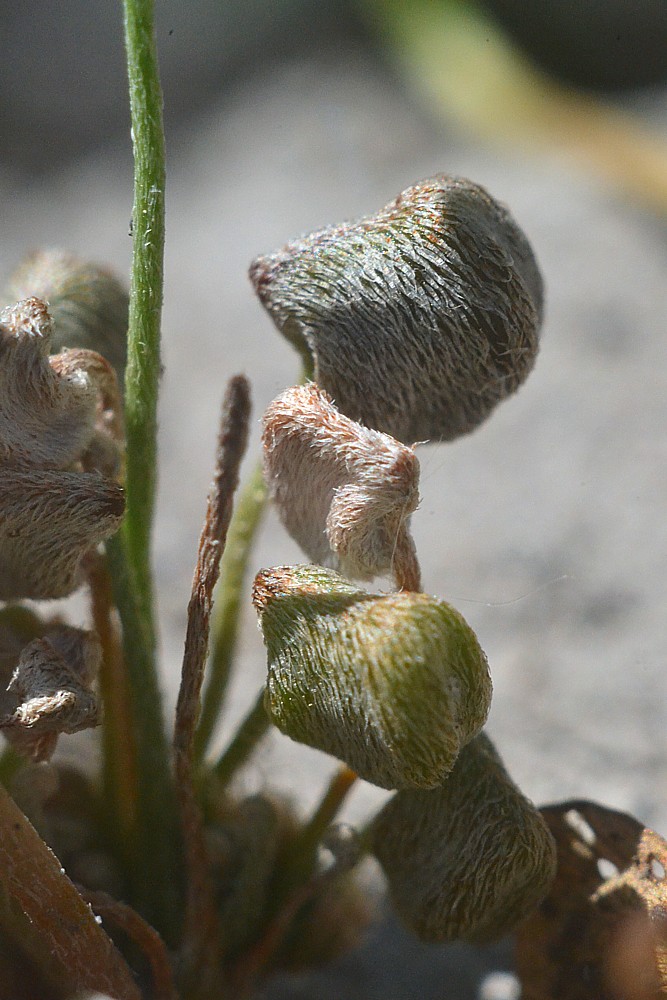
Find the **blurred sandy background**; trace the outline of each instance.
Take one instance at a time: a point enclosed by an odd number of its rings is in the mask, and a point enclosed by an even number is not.
[[[167,119],[168,163],[164,375],[161,409],[161,490],[155,554],[163,628],[164,684],[169,704],[175,700],[192,568],[210,474],[220,396],[227,376],[242,370],[253,379],[256,420],[269,400],[298,376],[298,361],[255,301],[245,274],[250,259],[303,232],[377,209],[416,179],[441,171],[468,175],[509,205],[535,247],[547,286],[547,315],[537,367],[525,387],[470,438],[421,450],[423,501],[413,521],[426,589],[455,603],[477,631],[491,663],[495,694],[489,729],[518,784],[538,803],[583,796],[632,813],[661,832],[666,832],[667,608],[667,448],[664,431],[667,408],[667,200],[631,198],[593,165],[572,159],[560,142],[501,141],[502,122],[487,131],[416,84],[420,72],[406,72],[399,44],[387,48],[379,24],[350,2],[165,0],[157,3]],[[4,54],[0,66],[0,197],[2,228],[0,267],[4,275],[32,247],[57,244],[128,273],[130,258],[131,168],[119,5],[97,0],[60,5],[26,0],[0,8]],[[388,920],[373,931],[364,947],[321,975],[277,982],[269,995],[277,1000],[389,998],[393,1000],[502,1000],[513,995],[511,980],[484,981],[487,971],[510,967],[509,945],[490,950],[420,947]],[[646,3],[647,34],[636,37],[639,16],[624,22],[619,0],[616,47],[592,33],[576,67],[554,23],[521,41],[572,83],[585,83],[663,142],[667,123],[667,32],[663,4]],[[244,780],[248,790],[270,783],[290,792],[306,807],[314,803],[332,761],[276,735],[267,741]],[[241,658],[218,748],[263,683],[264,652],[249,606]],[[301,560],[299,552],[271,515],[264,526],[252,568]],[[361,819],[383,796],[366,785],[353,796],[347,816]],[[507,26],[513,15],[507,2],[497,5]],[[465,68],[475,86],[475,58]]]

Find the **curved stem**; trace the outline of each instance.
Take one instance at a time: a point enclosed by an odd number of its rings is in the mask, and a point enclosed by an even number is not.
[[[289,854],[294,860],[295,870],[292,874],[304,878],[311,874],[316,850],[326,831],[335,818],[352,788],[358,779],[358,775],[343,763],[337,770],[332,777],[323,797],[308,822],[303,826]]]
[[[208,678],[203,697],[202,709],[195,744],[196,760],[202,761],[210,742],[225,698],[238,639],[238,633],[241,616],[241,602],[245,592],[244,587],[250,553],[267,504],[267,493],[260,462],[239,495],[234,516],[231,523],[221,564],[221,575],[215,602],[211,630],[211,653],[209,659]]]
[[[239,727],[231,743],[212,769],[212,773],[220,784],[224,787],[231,779],[237,770],[246,762],[257,745],[269,728],[271,723],[264,706],[264,689],[262,688],[253,706]]]

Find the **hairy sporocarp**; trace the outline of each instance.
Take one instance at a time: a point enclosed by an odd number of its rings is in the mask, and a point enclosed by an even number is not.
[[[384,788],[432,788],[440,785],[451,769],[462,747],[482,729],[490,706],[491,684],[487,661],[472,630],[457,611],[440,599],[417,593],[374,595],[359,590],[333,571],[313,566],[276,567],[258,573],[252,593],[268,653],[267,710],[276,726],[293,739],[334,755],[365,779]]]
[[[419,463],[412,449],[378,431],[371,430],[340,414],[327,394],[313,383],[286,390],[269,405],[264,416],[264,469],[270,495],[287,530],[314,562],[330,566],[347,576],[365,581],[391,571],[401,589],[420,590],[420,576],[414,544],[409,531],[409,516],[418,506]]]
[[[481,943],[507,934],[546,894],[555,874],[556,856],[554,841],[539,811],[527,800],[508,775],[490,740],[482,733],[462,750],[452,771],[439,788],[429,791],[399,790],[379,814],[372,827],[372,848],[388,879],[390,895],[403,922],[423,940],[438,942],[460,939]]]
[[[281,332],[300,350],[314,376],[344,414],[407,443],[423,440],[449,440],[474,429],[501,400],[519,388],[534,364],[542,315],[542,279],[529,242],[508,211],[480,186],[464,178],[439,175],[411,186],[377,214],[315,232],[253,262],[249,274],[259,297]]]
[[[52,629],[42,638],[35,639],[22,650],[0,705],[12,707],[9,713],[0,719],[0,730],[15,748],[35,761],[48,760],[52,756],[60,733],[74,733],[97,725],[100,718],[100,708],[92,686],[99,668],[101,657],[100,643],[94,633],[70,627],[62,626]]]
[[[103,465],[95,470],[112,475],[120,464],[118,454],[122,443],[122,425],[119,390],[113,369],[102,356],[93,351],[76,350],[50,355],[53,330],[53,321],[45,303],[36,297],[18,302],[0,312],[0,467],[67,469],[78,463],[91,469],[90,453],[105,455]]]
[[[117,483],[93,473],[37,470],[21,471],[0,468],[0,600],[49,599],[67,596],[80,585],[83,579],[83,560],[86,555],[118,529],[124,513],[124,493]]]
[[[106,357],[120,376],[125,368],[129,297],[127,291],[110,270],[81,259],[62,248],[46,248],[32,253],[22,261],[12,276],[5,291],[6,301],[10,302],[33,297],[46,301],[54,323],[53,350],[59,351],[65,348],[85,348],[99,352]]]

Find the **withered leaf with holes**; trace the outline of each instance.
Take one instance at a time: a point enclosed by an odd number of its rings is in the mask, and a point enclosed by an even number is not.
[[[508,775],[490,740],[482,733],[463,748],[452,771],[439,788],[430,791],[400,790],[384,807],[372,825],[372,848],[387,876],[391,898],[404,923],[423,940],[437,942],[460,939],[481,943],[503,936],[537,905],[548,889],[555,873],[555,844],[538,810],[526,799]]]
[[[81,583],[82,560],[88,552],[115,532],[119,526],[124,512],[124,497],[122,488],[115,482],[92,473],[76,472],[4,469],[0,467],[0,600],[45,599],[65,597]]]
[[[22,651],[7,688],[7,696],[15,702],[11,712],[0,720],[0,730],[15,748],[35,761],[50,760],[60,733],[73,733],[99,724],[99,712],[97,700],[91,688],[99,667],[101,654],[99,642],[93,633],[69,627],[63,626],[52,631],[45,637],[33,640]]]
[[[264,416],[264,470],[270,494],[288,531],[313,561],[328,565],[350,577],[367,580],[392,570],[400,589],[420,590],[419,571],[414,544],[409,532],[409,517],[418,505],[419,464],[413,450],[387,435],[367,428],[340,414],[326,393],[312,383],[286,390],[268,406]]]
[[[95,352],[84,350],[67,351],[59,355],[49,356],[53,330],[52,319],[43,301],[33,298],[18,302],[0,312],[0,467],[67,469],[80,461],[87,469],[114,475],[118,468],[122,434],[120,394],[115,373],[107,361]]]
[[[536,355],[542,314],[542,281],[531,247],[510,213],[481,187],[464,178],[439,175],[411,186],[377,214],[312,233],[252,262],[250,276],[258,296],[280,330],[304,355],[316,381],[330,394],[343,414],[407,443],[430,439],[450,439],[474,429],[504,397],[515,391],[530,372]]]
[[[667,993],[667,842],[630,816],[587,801],[572,801],[545,807],[541,811],[557,843],[558,868],[553,886],[536,913],[519,928],[517,939],[517,969],[523,986],[522,1000],[656,1000]]]
[[[252,593],[268,653],[267,710],[276,726],[293,739],[334,755],[365,779],[384,788],[431,788],[440,784],[451,769],[462,746],[478,733],[486,719],[492,695],[487,661],[472,630],[456,610],[437,598],[415,593],[373,595],[358,590],[335,572],[314,566],[275,567],[258,573]]]
[[[55,352],[67,348],[84,348],[99,352],[112,364],[119,375],[123,372],[125,364],[128,317],[128,294],[113,274],[106,269],[80,259],[64,250],[55,247],[33,252],[22,262],[12,276],[5,294],[8,302],[34,297],[47,301],[54,324],[52,347]]]

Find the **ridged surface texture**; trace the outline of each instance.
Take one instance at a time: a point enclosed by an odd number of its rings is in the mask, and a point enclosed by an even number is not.
[[[32,470],[28,471],[5,470],[0,467],[0,600],[39,599],[59,598],[68,595],[82,582],[81,561],[86,553],[115,532],[119,526],[124,512],[124,493],[117,483],[92,473]]]
[[[49,362],[53,327],[49,312],[41,300],[34,298],[19,302],[0,313],[0,465],[34,466],[62,468],[77,460],[88,445],[94,433],[97,405],[97,391],[85,371],[61,373]]]
[[[0,601],[67,597],[82,581],[82,558],[119,527],[124,511],[124,492],[114,478],[120,473],[123,432],[120,399],[115,373],[107,361],[98,353],[81,348],[50,356],[53,322],[44,301],[30,297],[0,312]]]
[[[256,292],[282,333],[304,354],[312,356],[315,380],[331,395],[337,407],[348,416],[406,442],[452,439],[475,428],[503,398],[517,389],[531,369],[537,352],[542,310],[542,280],[529,243],[507,210],[481,187],[465,179],[439,175],[411,187],[375,215],[322,230],[286,245],[281,251],[256,259],[249,270]]]
[[[373,827],[373,850],[387,875],[391,897],[404,923],[423,940],[437,942],[463,939],[480,944],[503,936],[536,906],[549,889],[555,873],[556,854],[554,841],[541,815],[511,780],[487,735],[481,734],[463,749],[452,772],[439,789],[425,792],[412,790],[398,792],[382,810]]]
[[[455,610],[438,599],[421,594],[370,595],[355,588],[333,572],[311,566],[278,567],[258,574],[253,594],[268,652],[267,708],[275,724],[289,737],[338,757],[363,778],[384,788],[433,788],[441,783],[452,767],[461,748],[483,727],[490,705],[491,685],[486,659],[472,630]]]

